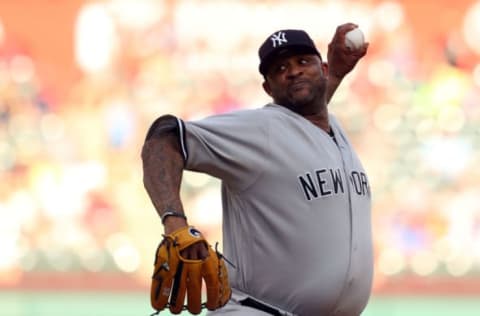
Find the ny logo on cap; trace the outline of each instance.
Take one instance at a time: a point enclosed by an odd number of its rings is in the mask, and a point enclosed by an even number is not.
[[[275,34],[270,38],[272,41],[273,47],[276,47],[288,42],[285,35],[285,32],[279,31],[281,32],[279,32]]]

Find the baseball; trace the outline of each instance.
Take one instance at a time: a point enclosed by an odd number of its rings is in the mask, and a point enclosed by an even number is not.
[[[362,31],[358,27],[346,33],[345,38],[345,45],[349,48],[353,50],[357,50],[358,49],[365,43],[364,39],[364,35]]]

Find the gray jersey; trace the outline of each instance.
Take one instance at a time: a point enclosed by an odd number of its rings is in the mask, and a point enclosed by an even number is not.
[[[371,229],[371,202],[370,189],[366,174],[350,143],[335,118],[330,114],[330,123],[335,135],[336,143],[330,135],[301,116],[281,106],[270,104],[260,109],[239,111],[210,117],[199,121],[181,122],[182,146],[186,161],[186,169],[206,173],[222,180],[222,186],[224,254],[237,268],[228,267],[231,284],[236,293],[245,294],[280,309],[299,315],[359,315],[366,305],[371,291],[373,263]]]

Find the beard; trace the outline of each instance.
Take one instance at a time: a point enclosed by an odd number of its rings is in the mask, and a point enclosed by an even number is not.
[[[274,101],[278,104],[284,106],[299,114],[303,114],[303,115],[316,113],[322,106],[326,106],[325,102],[327,82],[326,78],[322,78],[314,82],[303,82],[299,84],[293,84],[287,88],[285,92]]]

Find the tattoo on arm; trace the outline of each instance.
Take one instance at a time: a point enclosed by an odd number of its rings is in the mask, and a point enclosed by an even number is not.
[[[158,214],[161,215],[166,208],[173,209],[179,212],[183,213],[183,208],[180,196],[180,189],[184,164],[184,160],[179,147],[178,136],[173,132],[165,133],[154,133],[146,140],[142,149],[143,175],[143,182],[146,190]]]

